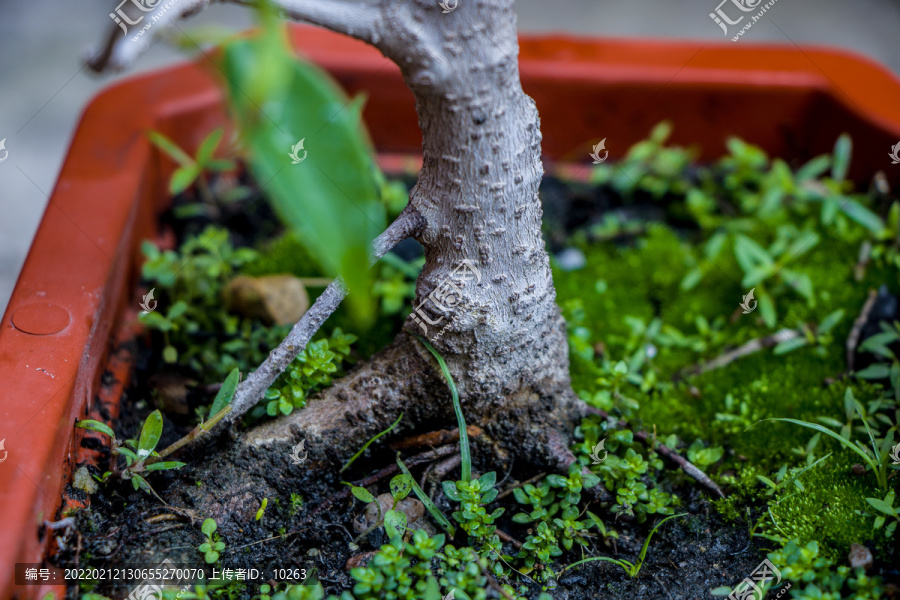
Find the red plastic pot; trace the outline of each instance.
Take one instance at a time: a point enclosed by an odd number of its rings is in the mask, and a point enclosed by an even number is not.
[[[157,235],[157,217],[168,201],[165,183],[174,167],[149,145],[144,132],[159,129],[183,147],[194,148],[208,132],[226,121],[219,85],[202,61],[126,80],[101,93],[86,109],[0,327],[0,436],[8,453],[0,470],[0,597],[32,598],[63,591],[62,585],[15,586],[13,564],[41,562],[54,536],[40,525],[57,517],[62,492],[79,457],[84,432],[73,429],[73,422],[90,414],[114,418],[117,399],[129,376],[128,327],[141,299],[134,287],[138,276],[140,240]],[[900,166],[892,166],[886,154],[900,137],[900,82],[883,68],[866,59],[831,50],[679,42],[615,41],[523,36],[520,61],[524,90],[534,98],[541,114],[544,152],[551,159],[587,162],[590,141],[605,138],[612,158],[619,157],[664,117],[674,122],[674,143],[701,145],[704,159],[721,155],[726,137],[737,135],[779,157],[803,160],[830,150],[839,133],[849,133],[855,142],[851,177],[862,183],[882,169],[893,185],[900,184]],[[291,31],[298,50],[331,72],[350,93],[365,92],[369,98],[364,115],[374,142],[386,163],[395,155],[418,155],[422,143],[411,96],[396,67],[371,47],[325,31],[297,26]]]

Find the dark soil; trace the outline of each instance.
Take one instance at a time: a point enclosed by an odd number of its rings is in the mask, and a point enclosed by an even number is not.
[[[75,516],[78,532],[56,559],[59,566],[103,567],[154,566],[166,558],[175,563],[202,564],[200,523],[208,516],[219,521],[218,533],[227,545],[219,564],[229,568],[257,568],[269,573],[275,568],[314,568],[327,593],[339,594],[353,585],[346,566],[349,559],[376,549],[386,541],[380,529],[354,545],[353,520],[363,511],[362,503],[345,497],[317,514],[314,509],[347,488],[340,481],[356,481],[393,463],[393,454],[385,445],[397,438],[388,436],[355,463],[349,472],[338,475],[335,460],[319,456],[300,466],[290,463],[286,446],[253,448],[238,455],[226,434],[182,452],[176,458],[188,464],[183,469],[152,474],[152,486],[168,506],[146,492],[133,490],[129,482],[112,482],[90,497],[90,507]],[[618,565],[594,561],[567,572],[549,593],[561,600],[592,599],[708,599],[710,588],[735,585],[751,574],[765,557],[765,540],[750,540],[748,523],[725,522],[695,482],[674,470],[664,484],[683,501],[680,511],[690,516],[666,523],[654,537],[639,576],[632,580]],[[603,191],[585,187],[573,187],[549,176],[542,185],[550,250],[562,248],[569,232],[594,222],[602,211],[621,209]],[[137,436],[140,425],[151,410],[151,378],[158,372],[158,349],[143,343],[135,356],[136,371],[122,401],[121,415],[114,428],[121,439]],[[616,519],[601,502],[590,508],[621,536],[612,546],[595,539],[583,552],[572,550],[558,559],[561,566],[588,556],[616,556],[636,563],[644,539],[658,518],[640,524]],[[256,197],[223,211],[218,222],[233,229],[235,245],[254,244],[280,231],[268,206]],[[520,507],[510,495],[494,505],[507,509],[498,527],[520,542],[528,535],[527,526],[513,523],[510,518]],[[193,417],[166,414],[160,449],[190,431]],[[203,229],[210,218],[175,219],[168,213],[161,221],[174,230],[177,240]],[[499,486],[501,491],[537,474],[527,465],[518,463]],[[124,598],[134,586],[104,581],[91,591],[113,598]],[[491,469],[490,449],[475,442],[474,451],[475,469]],[[216,477],[198,480],[196,465],[213,462]],[[659,218],[659,209],[639,202],[628,209]],[[211,395],[195,389],[190,393],[191,405],[209,403]],[[433,485],[431,494],[445,514],[453,509]],[[252,598],[262,580],[248,584],[240,598]],[[75,599],[90,588],[71,586],[67,598]],[[255,519],[262,498],[269,499],[263,518]],[[292,507],[291,492],[302,496],[302,507]],[[388,476],[376,487],[379,493],[387,491]],[[417,248],[411,246],[400,252],[414,257]],[[425,466],[412,469],[418,481]],[[517,551],[508,543],[503,549],[513,556]],[[224,497],[222,490],[240,490]],[[535,598],[541,586],[532,585]],[[463,537],[452,543],[466,545]]]

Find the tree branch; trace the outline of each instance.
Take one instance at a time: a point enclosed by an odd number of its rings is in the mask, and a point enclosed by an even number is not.
[[[137,10],[129,3],[122,9],[128,20],[118,19],[124,23],[129,23],[143,17],[138,24],[120,24],[112,20],[101,44],[90,48],[86,60],[89,67],[98,73],[108,69],[121,70],[129,68],[150,46],[154,40],[174,25],[174,21],[194,15],[205,9],[212,2],[229,3],[251,6],[257,5],[259,0],[175,0],[175,4],[169,9],[161,1],[156,9],[145,13]],[[383,13],[377,4],[360,1],[353,2],[338,0],[272,0],[274,5],[292,19],[320,26],[333,31],[347,35],[376,46],[387,37],[383,29]],[[146,24],[152,22],[152,27],[143,31]],[[122,17],[119,12],[110,15]],[[156,16],[160,16],[156,22],[151,20]],[[128,31],[123,33],[123,26]]]
[[[154,10],[143,12],[135,9],[132,3],[125,4],[123,10],[129,21],[122,20],[120,11],[110,13],[111,21],[101,44],[88,49],[85,61],[92,70],[99,73],[109,69],[119,71],[129,68],[150,46],[155,38],[173,26],[174,20],[188,17],[205,9],[212,0],[177,0],[171,8],[167,8],[161,1]],[[116,22],[113,17],[123,21],[121,25]],[[139,17],[139,22],[133,25],[125,24],[134,21],[138,21]],[[147,24],[151,25],[150,29],[143,30]],[[123,31],[122,27],[126,28],[127,32]],[[153,21],[154,16],[159,18]]]
[[[289,334],[269,355],[263,363],[240,384],[231,402],[232,411],[226,416],[226,422],[232,422],[239,418],[257,403],[276,379],[306,346],[313,336],[327,319],[337,308],[348,292],[342,279],[338,278],[331,283],[313,305],[293,327]],[[424,224],[424,219],[410,204],[401,214],[381,235],[374,240],[370,265],[374,263],[398,243],[417,233]]]
[[[376,3],[362,1],[322,0],[273,0],[273,4],[283,11],[291,19],[317,25],[335,32],[347,35],[376,46],[382,39],[382,11]],[[255,7],[257,0],[222,0]]]

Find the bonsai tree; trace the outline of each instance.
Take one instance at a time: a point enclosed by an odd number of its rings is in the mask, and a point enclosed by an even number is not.
[[[404,212],[374,241],[373,261],[410,236],[424,247],[426,262],[417,282],[415,308],[394,342],[308,403],[305,409],[250,431],[247,443],[294,439],[299,428],[313,457],[324,447],[350,454],[358,441],[372,436],[405,412],[405,424],[452,421],[452,406],[437,363],[414,335],[426,337],[443,357],[457,386],[467,422],[481,427],[500,452],[563,471],[575,458],[567,449],[567,434],[583,411],[570,386],[566,326],[559,311],[541,231],[542,210],[537,190],[542,177],[540,120],[534,102],[522,90],[517,63],[518,45],[513,0],[465,1],[449,12],[432,0],[350,2],[342,0],[279,0],[273,3],[291,18],[321,26],[371,44],[398,65],[415,99],[423,140],[423,166]],[[227,419],[233,422],[255,405],[345,297],[347,290],[340,278],[335,280],[262,364],[239,385]],[[123,36],[117,24],[90,65],[95,69],[127,67],[150,43],[150,35]],[[207,7],[209,0],[181,0],[146,33],[157,35],[176,17],[187,16]]]

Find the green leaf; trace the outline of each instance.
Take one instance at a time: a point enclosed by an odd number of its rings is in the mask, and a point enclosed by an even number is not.
[[[147,132],[148,137],[152,143],[156,146],[176,162],[182,166],[194,164],[193,159],[174,142],[159,132],[151,130]]]
[[[760,311],[760,313],[767,327],[772,328],[777,324],[777,318],[774,303],[771,296],[763,291],[758,289],[758,304]]]
[[[385,513],[384,522],[385,530],[389,539],[397,538],[402,536],[403,531],[406,527],[407,521],[406,515],[400,511],[390,510]]]
[[[735,237],[734,247],[735,257],[745,273],[749,272],[757,266],[765,266],[774,267],[774,261],[767,251],[755,241],[742,234],[737,234]]]
[[[175,347],[168,345],[163,348],[163,358],[166,363],[175,363],[178,358],[178,353]]]
[[[408,496],[412,489],[412,480],[411,476],[401,473],[392,478],[390,482],[390,488],[391,494],[395,501],[402,500]]]
[[[833,152],[832,179],[839,182],[843,182],[847,175],[851,158],[852,150],[852,141],[849,135],[845,134],[841,134],[837,140]]]
[[[77,427],[99,432],[108,435],[110,438],[115,439],[115,433],[109,426],[104,423],[91,419],[87,419],[76,422],[75,426]]]
[[[479,482],[482,492],[488,489],[493,488],[496,482],[496,472],[492,471],[487,473],[486,473],[479,478]]]
[[[355,497],[363,502],[368,503],[374,502],[375,498],[367,489],[362,487],[354,486],[351,484],[351,492]]]
[[[829,333],[833,327],[839,323],[843,317],[844,313],[844,309],[839,309],[829,314],[823,321],[822,321],[817,329],[817,333],[821,335]]]
[[[175,461],[163,461],[150,464],[145,466],[145,470],[147,471],[166,470],[175,469],[183,467],[186,463]]]
[[[875,363],[860,371],[856,372],[856,376],[863,379],[869,379],[874,380],[887,378],[890,372],[890,365],[881,363]]]
[[[726,596],[730,595],[732,592],[732,588],[725,586],[721,586],[710,590],[710,594],[717,597]]]
[[[855,200],[851,199],[841,202],[841,209],[848,217],[861,225],[870,231],[877,234],[884,230],[885,226],[884,221],[876,214]]]
[[[260,507],[257,512],[255,516],[255,520],[258,521],[263,517],[265,509],[266,509],[268,500],[267,498],[264,498],[261,503]]]
[[[197,165],[182,166],[175,170],[169,183],[169,193],[174,196],[183,192],[195,181],[200,174],[200,169]]]
[[[441,483],[443,491],[448,498],[457,502],[459,502],[462,500],[458,490],[455,482],[451,481],[442,481]]]
[[[210,518],[206,518],[201,527],[201,530],[205,535],[210,536],[217,530],[217,525],[214,519]]]
[[[223,136],[224,132],[224,128],[217,128],[206,137],[200,145],[197,152],[197,162],[202,166],[206,166],[210,161]]]
[[[240,377],[240,371],[235,367],[229,374],[217,393],[210,409],[210,416],[214,416],[228,405],[236,392]]]
[[[806,338],[798,335],[798,336],[788,340],[783,341],[776,345],[773,351],[773,355],[782,355],[805,346],[809,343]]]
[[[143,459],[150,455],[156,447],[161,436],[163,424],[161,412],[158,409],[149,414],[143,425],[138,442],[137,449],[137,455],[138,459]]]
[[[881,512],[894,517],[898,517],[897,511],[888,503],[883,500],[876,498],[866,498],[866,501],[872,506]]]
[[[456,531],[454,527],[447,518],[437,507],[431,499],[420,487],[415,481],[406,466],[401,459],[398,451],[397,456],[397,463],[402,472],[408,476],[412,485],[414,493],[439,524],[448,532],[451,537],[455,536]]]
[[[360,119],[361,100],[348,101],[339,87],[320,68],[298,60],[289,46],[281,24],[269,19],[258,36],[240,38],[226,45],[221,60],[229,104],[242,136],[251,172],[280,218],[298,234],[305,247],[328,276],[341,275],[350,290],[347,299],[352,314],[364,324],[374,319],[374,302],[368,258],[372,241],[385,228],[385,210],[378,198],[382,176],[375,163],[373,153]],[[291,155],[294,147],[303,139],[304,147],[295,154],[304,160],[294,165]]]

